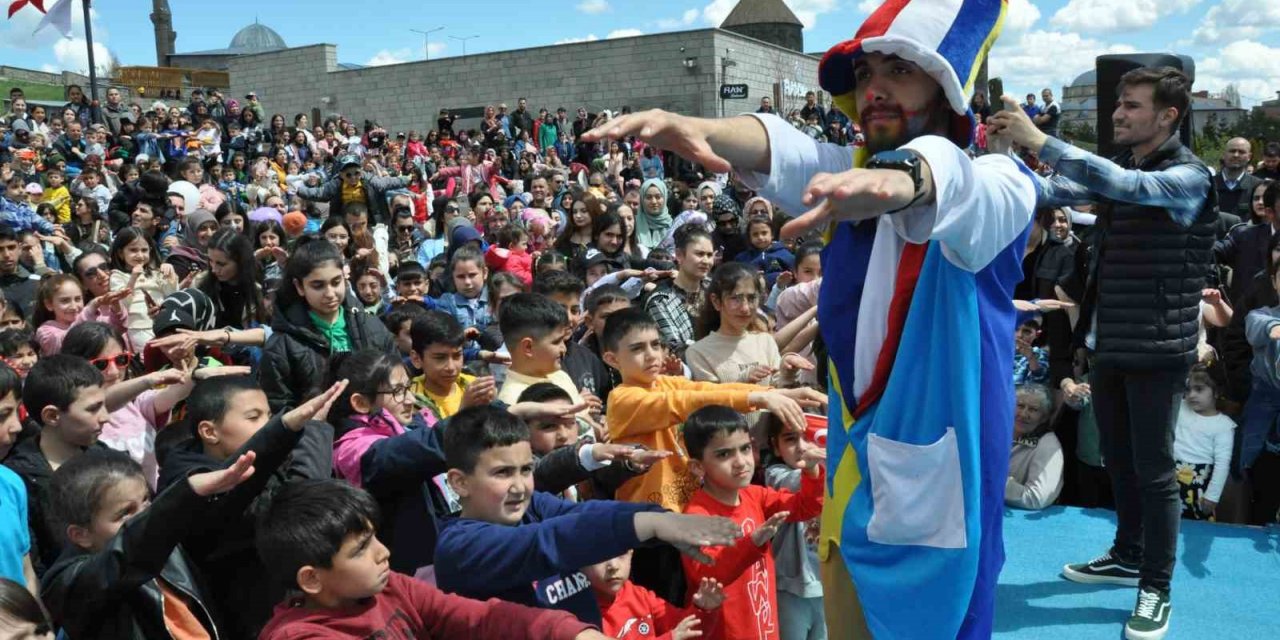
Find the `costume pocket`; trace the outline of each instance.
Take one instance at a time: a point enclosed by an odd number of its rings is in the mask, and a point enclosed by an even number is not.
[[[965,525],[963,482],[955,429],[949,427],[944,435],[933,444],[919,445],[904,443],[873,434],[868,435],[868,462],[872,491],[873,509],[867,530],[869,540],[880,544],[925,546],[939,548],[964,548],[967,544]]]

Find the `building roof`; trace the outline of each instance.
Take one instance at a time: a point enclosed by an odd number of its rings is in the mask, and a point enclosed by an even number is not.
[[[740,0],[719,27],[725,29],[735,26],[778,23],[802,25],[800,21],[783,0]]]
[[[235,34],[228,48],[234,50],[250,50],[254,51],[282,49],[287,47],[286,43],[278,33],[269,27],[261,24],[256,21],[254,23],[243,28]]]
[[[198,55],[202,56],[223,55],[230,56],[265,52],[287,48],[287,44],[281,36],[271,28],[261,24],[256,21],[240,30],[233,37],[230,44],[227,48],[188,52],[173,54],[179,56]]]
[[[1081,74],[1074,79],[1069,86],[1072,87],[1079,87],[1092,86],[1096,85],[1096,70],[1090,70]]]

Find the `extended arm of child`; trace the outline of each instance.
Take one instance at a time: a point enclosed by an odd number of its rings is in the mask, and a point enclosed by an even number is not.
[[[578,620],[569,612],[534,608],[495,599],[480,601],[446,593],[432,586],[413,580],[403,580],[410,588],[407,595],[423,620],[428,623],[423,637],[438,638],[507,638],[531,640],[585,640],[605,637],[588,625]]]
[[[254,474],[255,455],[251,452],[237,458],[226,468],[190,476],[186,482],[176,483],[156,497],[150,506],[127,520],[105,548],[81,560],[55,564],[45,576],[42,595],[55,620],[64,625],[70,616],[83,620],[90,618],[92,613],[117,601],[117,594],[130,592],[158,576],[174,549],[200,519],[191,516],[201,511],[205,499],[234,488]]]

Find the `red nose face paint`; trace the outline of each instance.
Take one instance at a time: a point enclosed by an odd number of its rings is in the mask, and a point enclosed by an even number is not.
[[[868,104],[874,101],[874,94],[869,88],[864,95],[864,101]]]

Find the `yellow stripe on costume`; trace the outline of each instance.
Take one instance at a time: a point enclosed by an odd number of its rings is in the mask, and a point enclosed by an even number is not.
[[[1002,2],[1000,11],[995,24],[988,36],[983,43],[977,61],[985,59],[1001,33],[1002,27],[1008,11],[1008,2]],[[973,91],[973,85],[983,65],[976,64],[971,67],[969,76],[964,85],[964,95],[971,95]],[[988,96],[988,104],[999,104],[1000,96]]]
[[[823,509],[820,520],[820,529],[818,541],[818,554],[820,559],[826,560],[833,545],[838,546],[841,540],[844,517],[849,501],[862,479],[855,452],[851,445],[846,445],[834,474],[828,486],[835,488],[836,493],[832,494],[830,490],[825,491]],[[842,398],[840,403],[842,412],[841,422],[838,426],[846,435],[854,422],[849,406]],[[829,360],[828,366],[834,389],[839,393],[840,385],[839,374]]]

